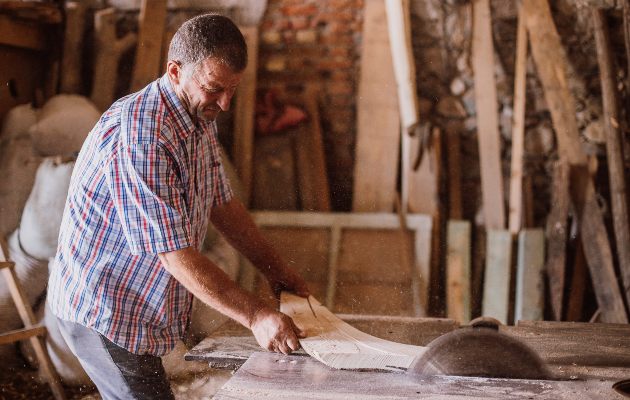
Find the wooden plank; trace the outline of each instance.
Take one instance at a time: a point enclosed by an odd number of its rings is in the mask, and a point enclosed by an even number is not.
[[[510,231],[506,230],[488,230],[487,235],[486,260],[485,269],[482,311],[483,316],[495,318],[503,324],[507,326],[509,320],[510,288],[510,281],[512,258],[512,235]]]
[[[46,49],[46,31],[42,26],[35,23],[16,20],[4,15],[0,15],[0,44],[25,48],[39,51]]]
[[[503,195],[503,183],[500,159],[500,137],[498,125],[498,108],[494,70],[494,48],[491,29],[490,0],[480,0],[473,2],[473,25],[472,58],[478,126],[477,131],[479,145],[482,191],[484,217],[486,229],[505,229],[505,222]]]
[[[298,327],[308,333],[308,337],[300,340],[301,346],[308,354],[332,368],[339,369],[354,369],[397,370],[408,368],[415,357],[422,354],[426,351],[425,347],[401,344],[380,339],[366,334],[348,325],[327,309],[311,296],[307,299],[283,292],[281,298],[281,311],[291,317]]]
[[[337,279],[339,259],[339,252],[341,240],[341,225],[337,224],[332,226],[330,241],[330,247],[328,269],[326,296],[326,307],[333,308],[337,285]]]
[[[606,11],[599,9],[592,10],[594,32],[599,66],[603,104],[603,119],[606,136],[606,150],[608,165],[613,222],[619,267],[623,284],[623,292],[627,301],[630,305],[630,233],[629,218],[626,189],[625,171],[619,129],[620,123],[617,98],[617,72],[613,65],[613,53],[611,48]]]
[[[580,322],[582,318],[583,305],[584,295],[586,287],[586,281],[587,269],[583,246],[582,242],[582,238],[578,236],[576,241],[575,250],[575,256],[573,264],[573,269],[571,279],[571,284],[568,296],[566,311],[566,321],[576,322]]]
[[[569,166],[561,160],[554,163],[551,193],[551,207],[550,212],[547,218],[547,252],[546,273],[548,277],[551,309],[554,320],[558,321],[562,320],[563,312],[563,303],[565,282],[566,264],[566,248],[568,237],[568,221],[570,200],[569,195]]]
[[[516,291],[515,298],[515,321],[525,320],[534,321],[543,319],[544,305],[544,287],[543,276],[545,251],[544,246],[545,241],[544,236],[544,231],[541,229],[523,229],[519,235],[517,262]]]
[[[318,104],[321,88],[319,84],[307,83],[304,93],[304,104],[308,114],[310,122],[296,135],[296,162],[298,169],[299,191],[302,210],[311,211],[322,211],[327,212],[331,211],[331,207],[323,140],[320,122],[319,104]]]
[[[551,381],[479,378],[447,376],[409,376],[405,374],[391,374],[333,370],[311,358],[296,356],[260,352],[253,355],[234,375],[213,398],[218,400],[237,399],[319,399],[324,400],[355,399],[457,399],[461,398],[478,399],[539,399],[543,400],[582,399],[618,399],[619,395],[612,389],[612,381],[607,380],[571,381]]]
[[[82,64],[83,59],[82,54],[87,8],[84,4],[76,2],[68,2],[65,6],[65,26],[63,50],[62,54],[61,65],[60,93],[64,93],[73,94],[80,93],[82,84],[81,78]]]
[[[132,93],[140,90],[160,76],[160,67],[162,46],[166,19],[166,8],[167,0],[142,0],[139,18],[138,40],[137,45],[133,72],[129,90]]]
[[[528,44],[527,33],[524,17],[524,13],[520,9],[518,18],[516,46],[515,76],[514,89],[514,98],[513,102],[514,112],[512,132],[511,170],[510,181],[509,208],[508,228],[512,235],[517,235],[521,228],[522,208],[523,168],[523,157],[524,137],[525,119],[526,91],[526,76],[527,48]]]
[[[470,274],[471,234],[471,226],[470,221],[459,221],[449,220],[447,227],[447,245],[446,268],[446,306],[447,310],[446,315],[461,324],[467,324],[470,320],[471,301],[470,292]]]
[[[96,53],[92,88],[90,99],[100,110],[104,111],[108,109],[114,101],[115,84],[117,76],[118,64],[123,53],[136,44],[137,36],[133,33],[129,33],[120,39],[117,39],[116,28],[116,17],[114,7],[94,12],[94,29]]]
[[[406,196],[403,192],[403,211],[411,213],[429,214],[433,215],[437,212],[439,204],[439,198],[438,194],[440,166],[440,128],[432,127],[428,124],[422,124],[420,130],[428,129],[430,133],[403,138],[408,148],[403,160],[403,166],[405,173],[403,177],[406,190]],[[413,165],[419,157],[422,157],[421,163],[414,170]],[[419,144],[423,141],[423,145]],[[422,150],[422,154],[418,153]]]
[[[46,326],[42,324],[39,324],[34,326],[30,327],[7,332],[0,334],[0,344],[7,344],[12,343],[26,339],[35,336],[41,336],[47,333]]]
[[[553,21],[547,0],[524,0],[522,5],[526,15],[527,26],[530,36],[531,50],[550,110],[557,138],[560,157],[566,159],[569,164],[576,167],[571,173],[571,197],[580,223],[582,236],[589,239],[583,241],[587,263],[593,279],[593,284],[604,322],[615,323],[626,323],[628,319],[615,275],[610,245],[592,181],[588,178],[588,173],[585,169],[587,158],[581,147],[575,114],[574,100],[568,88],[565,69],[561,55],[562,51],[560,39]]]
[[[400,133],[400,120],[395,79],[387,30],[387,23],[384,0],[366,0],[365,4],[361,55],[362,59],[357,98],[357,136],[355,152],[355,164],[353,198],[353,212],[366,212],[393,211],[397,176]]]
[[[459,129],[453,129],[453,125],[446,127],[446,152],[448,176],[449,198],[448,219],[459,220],[463,219],[463,212],[461,188],[461,133]]]
[[[235,95],[234,118],[234,135],[233,160],[239,176],[243,190],[244,205],[248,208],[251,201],[253,166],[254,124],[254,119],[256,99],[256,88],[258,48],[258,27],[239,27],[245,39],[248,50],[248,65],[241,81],[237,87]]]
[[[536,351],[547,363],[562,365],[621,367],[630,368],[630,326],[626,324],[601,324],[574,322],[537,321],[519,321],[517,326],[500,326],[499,331],[524,341]]]

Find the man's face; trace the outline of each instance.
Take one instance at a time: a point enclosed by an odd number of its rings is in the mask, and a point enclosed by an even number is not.
[[[244,71],[235,72],[229,67],[212,58],[204,61],[200,70],[195,73],[192,68],[182,69],[176,62],[170,61],[168,67],[168,73],[175,92],[195,124],[198,120],[209,122],[214,121],[220,111],[227,111],[230,105],[230,101],[235,91],[237,85],[243,77]]]

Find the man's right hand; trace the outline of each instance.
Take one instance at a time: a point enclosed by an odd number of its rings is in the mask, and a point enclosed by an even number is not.
[[[278,311],[264,307],[256,315],[252,324],[251,329],[258,343],[266,350],[290,354],[300,348],[298,338],[303,338],[307,337],[307,333],[299,329],[294,323],[290,317]]]

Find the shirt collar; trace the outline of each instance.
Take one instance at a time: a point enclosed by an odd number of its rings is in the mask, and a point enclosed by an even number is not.
[[[164,102],[168,111],[172,116],[179,128],[179,132],[184,139],[189,135],[197,132],[197,128],[177,96],[166,73],[160,79],[158,83]]]

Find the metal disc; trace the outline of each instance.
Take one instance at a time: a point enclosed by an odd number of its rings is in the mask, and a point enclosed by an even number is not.
[[[551,374],[546,364],[530,347],[514,338],[500,333],[496,329],[480,327],[481,328],[462,328],[441,336],[430,343],[426,352],[415,360],[406,372],[412,374],[466,376],[499,378],[540,379],[551,379]]]

